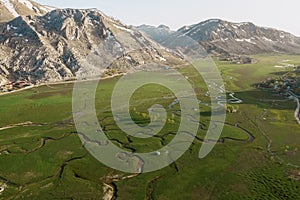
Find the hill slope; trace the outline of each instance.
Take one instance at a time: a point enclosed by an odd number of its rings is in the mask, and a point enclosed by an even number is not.
[[[9,22],[4,23],[0,23],[0,71],[3,77],[12,81],[24,80],[34,83],[49,81],[55,81],[73,78],[77,76],[95,76],[102,75],[107,72],[111,75],[110,69],[114,73],[126,72],[141,64],[156,62],[166,63],[170,64],[180,60],[178,56],[170,52],[156,43],[146,38],[139,32],[107,16],[98,10],[92,9],[83,10],[71,9],[65,9],[61,10],[55,10],[43,16],[20,16]]]

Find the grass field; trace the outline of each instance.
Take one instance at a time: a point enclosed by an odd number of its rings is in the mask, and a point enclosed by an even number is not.
[[[188,77],[190,81],[194,83],[198,98],[203,101],[200,105],[202,129],[199,129],[197,138],[186,153],[178,160],[170,166],[158,171],[127,178],[128,175],[109,168],[93,158],[83,146],[76,132],[72,116],[72,95],[73,83],[38,87],[17,93],[0,96],[0,141],[0,186],[5,189],[0,195],[0,199],[101,199],[104,195],[103,183],[113,186],[117,199],[193,199],[197,200],[214,199],[230,200],[235,199],[300,199],[300,182],[290,178],[290,173],[295,170],[300,172],[300,137],[300,128],[294,118],[294,111],[296,104],[292,101],[275,95],[273,91],[256,89],[253,85],[269,77],[277,76],[287,69],[275,68],[278,63],[285,60],[292,64],[300,64],[300,56],[284,55],[258,55],[253,57],[258,61],[254,64],[238,65],[216,61],[224,79],[228,92],[234,92],[236,97],[243,100],[242,104],[237,105],[237,113],[227,113],[226,124],[220,141],[209,155],[202,160],[197,157],[210,120],[210,108],[205,104],[210,102],[205,95],[207,89],[189,66],[179,70]],[[180,118],[172,113],[181,108],[176,104],[172,109],[168,109],[168,119],[172,119],[175,123],[167,123],[162,131],[155,137],[147,139],[140,139],[128,136],[117,128],[110,107],[110,99],[113,88],[119,77],[103,80],[97,89],[96,100],[96,108],[99,121],[109,139],[122,148],[137,152],[148,152],[161,148],[170,142],[177,130]],[[142,126],[149,124],[148,109],[152,104],[160,104],[167,108],[175,99],[174,94],[167,89],[157,85],[147,85],[136,92],[131,100],[131,116],[136,123]],[[249,134],[255,139],[249,141]],[[113,177],[117,177],[126,177],[122,180]]]

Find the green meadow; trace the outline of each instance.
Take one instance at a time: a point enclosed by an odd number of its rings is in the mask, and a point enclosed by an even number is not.
[[[226,123],[219,142],[208,156],[203,159],[197,158],[210,121],[209,97],[205,96],[207,89],[200,75],[197,75],[191,66],[182,67],[177,70],[188,77],[201,101],[199,105],[201,119],[197,137],[182,157],[171,165],[161,170],[132,177],[128,174],[107,167],[91,156],[81,143],[74,124],[72,113],[72,83],[44,86],[0,96],[0,186],[5,189],[0,194],[0,199],[102,199],[106,194],[104,183],[114,187],[114,196],[118,199],[156,199],[160,200],[173,199],[193,199],[197,200],[216,199],[228,200],[251,199],[300,199],[300,182],[291,176],[296,172],[300,172],[300,127],[294,119],[295,102],[279,96],[273,90],[257,89],[254,85],[270,77],[276,77],[290,69],[274,67],[283,61],[300,66],[300,56],[286,55],[254,55],[256,63],[240,65],[217,61],[216,63],[221,72],[228,93],[233,92],[243,103],[234,105],[236,112],[227,114]],[[130,113],[134,122],[142,127],[150,123],[148,108],[155,104],[163,105],[167,111],[167,121],[162,131],[154,137],[145,139],[130,137],[118,128],[111,113],[111,96],[115,85],[120,77],[101,80],[96,93],[96,108],[98,119],[108,138],[116,145],[125,150],[139,153],[157,150],[168,144],[175,137],[180,121],[180,105],[176,104],[171,108],[167,107],[177,98],[171,91],[159,85],[149,84],[137,90],[130,100]]]

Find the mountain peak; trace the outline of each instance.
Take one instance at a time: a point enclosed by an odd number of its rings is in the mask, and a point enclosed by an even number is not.
[[[150,38],[159,43],[165,40],[169,37],[170,34],[175,33],[169,27],[165,25],[161,25],[157,27],[149,25],[145,25],[146,24],[136,27],[138,30],[146,34],[146,35],[150,36]]]
[[[162,24],[163,25],[159,25],[158,28],[161,29],[170,30],[170,27],[167,26]]]

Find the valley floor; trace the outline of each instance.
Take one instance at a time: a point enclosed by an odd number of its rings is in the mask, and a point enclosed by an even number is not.
[[[199,159],[198,155],[210,121],[209,99],[206,95],[207,89],[190,67],[179,69],[194,85],[198,95],[201,118],[199,124],[199,130],[195,141],[184,155],[170,166],[158,171],[144,174],[127,174],[108,168],[91,156],[83,146],[74,125],[72,113],[72,97],[73,83],[61,83],[29,88],[0,96],[0,199],[110,199],[114,198],[121,199],[226,199],[300,199],[300,151],[300,129],[295,118],[295,102],[279,95],[271,89],[257,89],[254,85],[276,74],[284,73],[287,69],[274,67],[280,60],[288,60],[292,64],[300,64],[300,56],[282,55],[259,55],[254,57],[259,61],[252,64],[240,65],[216,61],[224,79],[226,90],[234,93],[228,93],[228,98],[234,101],[229,104],[225,126],[219,142],[211,153],[205,159]],[[180,120],[179,105],[174,103],[176,99],[173,93],[162,87],[155,85],[149,85],[136,91],[131,100],[131,116],[136,123],[143,126],[149,124],[148,108],[155,104],[161,104],[167,109],[169,121],[161,132],[154,137],[146,139],[138,139],[127,135],[118,129],[110,110],[110,96],[119,77],[102,80],[97,90],[96,110],[99,121],[107,137],[116,145],[128,151],[139,152],[156,151],[170,142],[176,134]]]

